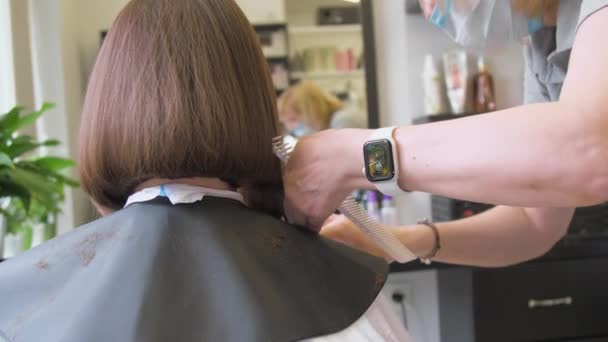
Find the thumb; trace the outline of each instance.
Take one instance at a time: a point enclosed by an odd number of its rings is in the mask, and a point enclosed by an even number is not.
[[[299,226],[308,228],[310,230],[315,232],[319,232],[321,228],[321,224],[311,224],[311,220],[305,215],[301,212],[293,205],[285,198],[284,202],[284,211],[285,217],[288,223]]]

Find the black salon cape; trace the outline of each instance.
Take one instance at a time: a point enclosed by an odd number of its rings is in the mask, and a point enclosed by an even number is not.
[[[134,204],[107,217],[100,219],[44,244],[18,257],[0,264],[0,341],[18,342],[209,341],[293,341],[340,332],[361,317],[377,296],[386,279],[388,266],[384,262],[252,210],[233,200],[206,197],[202,202],[172,205],[164,199]]]

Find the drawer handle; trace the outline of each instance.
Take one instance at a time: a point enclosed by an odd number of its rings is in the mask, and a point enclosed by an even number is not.
[[[550,299],[529,299],[528,304],[529,309],[542,308],[552,307],[559,306],[569,306],[573,304],[573,298],[569,296],[566,297]]]

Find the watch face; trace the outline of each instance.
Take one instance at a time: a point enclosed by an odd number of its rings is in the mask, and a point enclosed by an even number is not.
[[[386,181],[394,178],[395,174],[392,152],[392,147],[389,140],[384,139],[382,140],[369,141],[364,146],[364,153],[366,176],[372,182]]]

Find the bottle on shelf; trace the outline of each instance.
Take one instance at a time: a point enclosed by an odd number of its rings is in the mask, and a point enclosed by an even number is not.
[[[444,104],[443,86],[440,74],[432,54],[427,54],[425,58],[423,70],[421,77],[422,77],[424,93],[424,110],[426,115],[432,115],[445,113],[446,111]]]
[[[452,114],[460,115],[467,113],[467,101],[469,73],[468,68],[468,55],[466,51],[462,50],[452,50],[443,54],[444,73],[446,88]]]
[[[475,76],[474,81],[474,109],[475,113],[484,113],[496,110],[496,106],[494,88],[493,79],[492,75],[488,72],[486,64],[483,56],[479,56],[477,64],[478,66],[478,72]]]
[[[346,49],[339,49],[336,54],[336,71],[341,72],[345,72],[349,70],[349,65],[348,54]]]
[[[369,216],[372,217],[378,221],[380,221],[380,215],[378,197],[376,192],[374,191],[369,191],[367,192],[366,201],[366,209]]]
[[[394,201],[392,196],[384,195],[382,202],[382,207],[380,211],[381,222],[386,225],[395,226],[399,224],[396,210]]]

